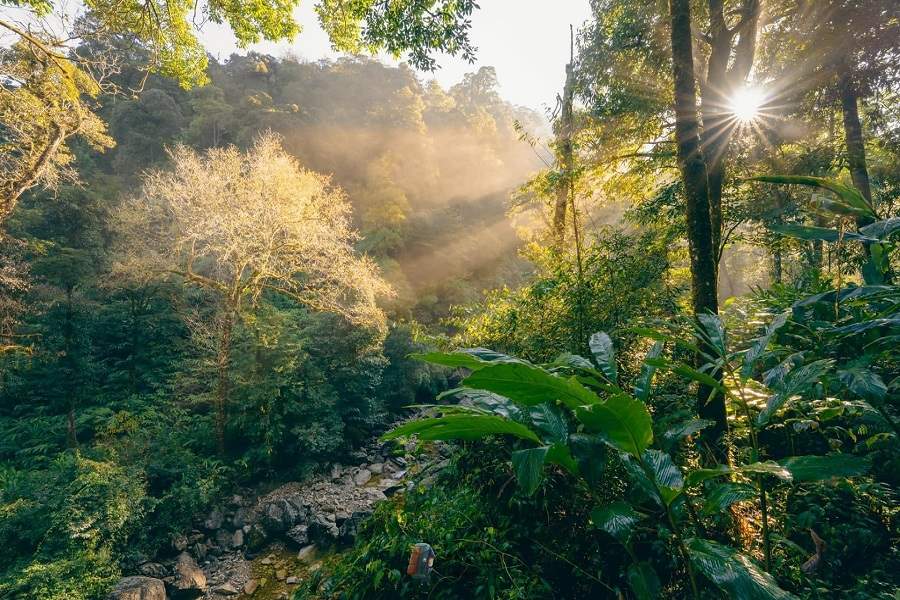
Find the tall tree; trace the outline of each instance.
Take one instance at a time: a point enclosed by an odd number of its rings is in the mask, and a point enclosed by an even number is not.
[[[317,311],[335,312],[359,324],[383,327],[383,317],[375,299],[390,292],[371,260],[357,255],[352,247],[356,237],[350,226],[349,206],[343,193],[322,176],[300,167],[281,147],[280,140],[272,134],[264,134],[245,155],[233,147],[210,150],[201,155],[181,145],[172,151],[172,169],[148,173],[140,196],[125,203],[115,216],[125,255],[118,268],[140,274],[151,268],[160,274],[169,273],[212,294],[217,306],[213,326],[216,382],[213,398],[216,440],[220,452],[224,452],[234,329],[246,312],[251,311],[263,293],[279,294]]]

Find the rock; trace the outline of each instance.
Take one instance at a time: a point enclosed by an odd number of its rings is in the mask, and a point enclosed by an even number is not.
[[[332,466],[330,473],[331,480],[335,480],[341,477],[343,471],[341,466],[337,464]]]
[[[236,510],[231,520],[234,527],[241,528],[247,526],[247,523],[249,514],[249,510],[245,507],[241,507]]]
[[[237,507],[243,506],[244,504],[244,500],[242,496],[237,494],[234,494],[231,498],[230,502],[232,506]]]
[[[304,547],[298,552],[297,559],[304,562],[310,562],[316,551],[316,546],[311,544]]]
[[[276,579],[280,581],[284,581],[286,579],[287,575],[287,571],[284,569],[277,569],[276,572]]]
[[[167,600],[165,585],[160,579],[143,576],[132,576],[123,578],[107,596],[107,600]]]
[[[299,578],[295,576],[291,576],[286,578],[285,583],[290,585],[294,585],[298,583],[299,583]]]
[[[172,545],[175,550],[180,552],[185,550],[188,545],[188,540],[186,536],[180,534],[173,536],[172,541]]]
[[[159,563],[151,562],[146,562],[138,567],[138,571],[144,576],[152,578],[161,579],[169,575],[169,571],[166,567]]]
[[[243,546],[244,540],[244,534],[242,529],[238,529],[233,532],[231,539],[231,546],[234,548],[239,548]]]
[[[390,497],[403,490],[405,486],[401,483],[397,483],[387,487],[382,490],[383,494],[387,497]]]
[[[305,546],[309,541],[309,527],[304,524],[297,525],[288,530],[286,534],[285,534],[287,538],[299,546]]]
[[[240,592],[229,582],[227,582],[219,586],[214,589],[213,592],[220,595],[229,596],[236,595]]]
[[[177,558],[175,566],[175,578],[173,587],[184,595],[191,595],[196,592],[195,598],[206,589],[207,585],[206,576],[191,556],[183,551]]]
[[[190,552],[199,559],[201,560],[205,558],[207,554],[208,548],[207,544],[201,542],[191,544],[190,548]]]
[[[225,529],[221,529],[215,532],[215,540],[217,545],[224,550],[228,550],[232,548],[232,544],[234,537],[233,533]]]
[[[349,513],[343,510],[339,510],[334,514],[335,522],[339,525],[346,521],[350,517]]]
[[[309,537],[311,541],[318,542],[323,542],[327,543],[335,541],[339,536],[339,529],[335,523],[327,519],[326,516],[320,513],[316,513],[309,518]]]
[[[264,558],[259,562],[263,565],[272,565],[274,561],[272,557],[273,556],[268,556]]]
[[[374,463],[369,465],[368,469],[371,473],[379,475],[383,473],[384,469],[384,463]]]
[[[396,480],[400,480],[404,478],[406,476],[407,472],[406,470],[400,470],[402,471],[397,471],[391,476]]]
[[[358,486],[363,486],[371,479],[372,475],[371,471],[367,469],[360,469],[353,477],[353,482]]]
[[[397,467],[401,469],[407,469],[408,464],[405,458],[399,456],[395,456],[390,458],[390,462],[394,464]]]
[[[268,537],[264,528],[259,524],[253,524],[245,536],[245,543],[250,550],[253,551],[260,549],[267,543]]]
[[[256,590],[257,590],[259,586],[259,582],[254,579],[249,579],[244,585],[243,590],[244,594],[249,595],[253,595]]]
[[[342,542],[348,544],[354,541],[358,534],[359,527],[363,521],[371,515],[371,511],[355,511],[343,524],[340,529],[339,535]]]
[[[280,533],[286,530],[284,508],[277,502],[272,502],[266,506],[262,518],[262,522],[268,532],[275,533]]]
[[[220,508],[216,507],[210,513],[204,522],[204,527],[209,531],[213,531],[219,529],[222,525],[224,520],[224,516]]]

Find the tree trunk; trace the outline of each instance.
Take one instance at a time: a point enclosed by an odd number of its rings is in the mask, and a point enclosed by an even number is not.
[[[858,109],[858,91],[850,73],[845,73],[840,79],[840,91],[848,164],[853,184],[862,194],[865,199],[871,204],[872,200],[870,181],[867,169],[866,157],[861,124]],[[860,223],[858,219],[857,225],[864,225],[868,222]]]
[[[235,316],[235,310],[228,306],[220,324],[219,343],[216,360],[217,368],[217,384],[214,397],[215,425],[217,448],[220,455],[225,455],[225,433],[227,418],[227,407],[230,390],[230,369],[232,338]]]
[[[716,267],[711,225],[707,168],[701,150],[696,87],[693,65],[690,0],[670,0],[671,31],[675,101],[677,155],[684,188],[688,240],[690,252],[692,283],[692,302],[695,315],[718,312]],[[719,393],[710,400],[711,390],[702,385],[698,395],[697,409],[701,418],[712,420],[716,425],[705,430],[705,438],[718,461],[726,455],[720,440],[728,428],[724,399]]]
[[[560,179],[557,186],[553,220],[553,234],[558,247],[563,243],[565,235],[567,209],[569,202],[570,189],[572,185],[574,155],[572,138],[573,132],[573,118],[574,70],[571,61],[566,67],[566,79],[562,98],[561,111],[557,135],[559,158]]]

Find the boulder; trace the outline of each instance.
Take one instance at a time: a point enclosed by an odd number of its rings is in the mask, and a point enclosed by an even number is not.
[[[368,470],[372,473],[378,475],[382,474],[384,470],[384,463],[374,463],[368,466]]]
[[[372,472],[368,469],[363,468],[359,470],[353,477],[353,482],[358,486],[362,486],[366,484],[372,477]]]
[[[276,579],[279,581],[284,581],[287,577],[287,573],[286,569],[280,568],[276,570]]]
[[[224,520],[224,515],[220,508],[216,507],[209,514],[204,522],[204,528],[210,531],[218,530],[222,525]]]
[[[168,600],[164,583],[159,579],[151,577],[141,576],[124,577],[107,596],[107,600]]]
[[[231,545],[235,548],[240,548],[244,543],[244,534],[243,530],[239,528],[239,529],[235,530],[232,536]]]
[[[309,543],[309,527],[303,523],[299,525],[296,525],[290,529],[285,534],[287,538],[298,546],[303,546]]]
[[[259,586],[259,582],[254,579],[250,579],[244,584],[243,590],[244,594],[249,595],[253,595],[256,590],[257,590]]]
[[[196,597],[202,594],[206,590],[207,584],[206,576],[192,557],[184,551],[177,558],[175,566],[175,576],[173,584],[173,588],[179,592],[179,596],[184,597]]]
[[[315,545],[307,545],[299,551],[297,556],[298,560],[305,562],[311,562],[312,559],[317,549]]]
[[[227,582],[213,589],[214,593],[225,596],[231,596],[236,595],[240,592],[229,582]]]
[[[285,583],[289,585],[294,585],[298,583],[299,583],[299,578],[295,576],[291,576],[286,578]]]
[[[287,528],[285,522],[285,515],[283,506],[277,502],[272,502],[265,506],[263,513],[262,522],[266,529],[271,533],[279,533],[284,532]]]
[[[342,543],[349,544],[355,540],[358,534],[359,527],[365,519],[369,517],[372,513],[371,511],[354,511],[350,517],[341,525],[339,532],[339,536]]]
[[[161,579],[169,575],[169,570],[162,564],[154,562],[147,562],[142,564],[137,568],[140,574],[150,578]]]
[[[245,534],[245,543],[250,550],[253,551],[260,549],[267,543],[268,537],[265,529],[259,524],[253,524]]]
[[[326,544],[335,541],[339,536],[339,529],[336,524],[321,513],[314,513],[309,520],[309,537],[311,541],[318,542],[322,542]]]
[[[228,550],[232,548],[232,545],[234,534],[225,529],[221,529],[215,532],[215,541],[218,546],[224,550]]]

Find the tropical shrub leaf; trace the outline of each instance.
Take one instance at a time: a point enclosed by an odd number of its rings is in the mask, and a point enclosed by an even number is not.
[[[571,409],[584,405],[599,403],[599,397],[572,378],[568,379],[557,376],[537,367],[522,363],[500,363],[485,367],[469,375],[463,382],[465,386],[489,391],[509,398],[514,402],[527,406],[533,406],[545,402],[558,400]]]
[[[617,368],[612,340],[606,332],[598,332],[591,335],[589,342],[589,346],[600,370],[611,383],[618,384],[617,372]]]
[[[790,457],[777,462],[790,472],[794,481],[800,482],[807,481],[822,481],[837,478],[853,477],[864,475],[868,470],[871,464],[866,459],[848,454],[836,454],[821,456],[802,456]]]
[[[791,311],[785,311],[776,316],[771,323],[767,326],[763,335],[755,339],[748,350],[744,355],[742,370],[741,372],[744,377],[749,377],[752,373],[755,362],[762,356],[775,333],[786,324],[791,314]]]
[[[894,217],[888,219],[877,221],[859,229],[860,233],[866,236],[876,238],[880,240],[885,240],[900,229],[900,217]]]
[[[489,435],[504,434],[511,435],[540,444],[541,441],[538,436],[524,425],[499,416],[491,415],[459,414],[449,414],[441,417],[417,420],[406,423],[388,432],[382,436],[382,440],[389,440],[412,435],[418,435],[421,440],[473,440],[482,438]]]
[[[732,598],[740,600],[795,600],[796,596],[780,588],[772,576],[760,568],[748,557],[731,548],[710,540],[698,538],[690,538],[685,542],[691,562],[700,572]]]
[[[466,353],[458,351],[452,352],[436,352],[414,353],[409,355],[410,358],[438,365],[455,368],[466,368],[475,371],[487,366],[490,364],[476,357]]]
[[[543,434],[546,441],[554,443],[565,443],[568,435],[568,427],[565,418],[557,407],[545,402],[529,408],[528,411],[532,424]]]
[[[708,386],[719,391],[724,392],[724,388],[719,381],[710,375],[681,363],[673,362],[661,357],[646,360],[645,363],[655,367],[665,368],[670,370],[682,377]]]
[[[668,450],[682,439],[695,434],[705,428],[716,424],[712,421],[703,419],[692,419],[680,423],[673,426],[664,433],[661,440],[663,448]]]
[[[844,185],[838,182],[823,178],[807,176],[761,176],[749,178],[756,181],[780,184],[793,184],[814,187],[831,191],[838,196],[839,200],[827,206],[833,210],[842,214],[850,214],[876,218],[877,216],[872,208],[859,191],[854,188]]]
[[[658,598],[661,588],[661,583],[653,567],[647,562],[637,562],[631,564],[628,568],[626,578],[631,589],[634,595],[637,600],[653,600]]]
[[[623,543],[627,541],[635,524],[645,516],[635,510],[631,505],[623,501],[618,501],[594,509],[591,514],[592,523],[597,528],[604,531]]]
[[[651,416],[643,403],[624,394],[610,396],[605,402],[577,408],[576,417],[590,430],[601,434],[606,442],[621,451],[637,457],[652,444],[653,438]]]
[[[601,482],[608,458],[608,447],[601,436],[594,434],[573,433],[569,435],[569,447],[582,477],[591,485]]]
[[[833,365],[833,361],[829,359],[823,359],[808,364],[791,371],[785,375],[780,387],[774,395],[770,398],[765,407],[758,415],[757,422],[760,426],[766,425],[774,414],[793,396],[816,384]]]
[[[668,453],[653,449],[648,449],[643,454],[643,460],[655,480],[654,482],[664,504],[668,506],[679,496],[684,486],[684,480],[680,469],[676,466]]]
[[[839,378],[849,390],[858,396],[868,401],[872,401],[877,402],[883,400],[887,394],[887,386],[879,375],[867,369],[861,368],[854,368],[838,371]]]
[[[549,449],[548,445],[540,447],[514,451],[511,456],[513,467],[520,487],[525,495],[529,496],[533,495],[540,485],[542,478],[542,471],[544,462]]]
[[[811,241],[820,241],[835,242],[841,239],[863,242],[875,243],[879,242],[878,238],[871,237],[852,231],[842,231],[834,229],[810,226],[805,226],[793,224],[771,225],[771,230],[782,235],[793,238]]]
[[[752,485],[739,483],[723,483],[715,486],[706,494],[706,500],[701,511],[703,515],[709,516],[721,512],[737,502],[751,499],[757,496],[758,492]]]
[[[656,359],[661,356],[664,346],[663,342],[657,340],[649,351],[641,368],[640,373],[634,384],[634,396],[643,402],[647,402],[650,396],[651,388],[653,377],[658,367],[648,363],[648,360]]]
[[[727,343],[724,325],[718,315],[707,313],[702,313],[697,315],[698,326],[697,331],[701,337],[715,352],[718,358],[727,356]]]

